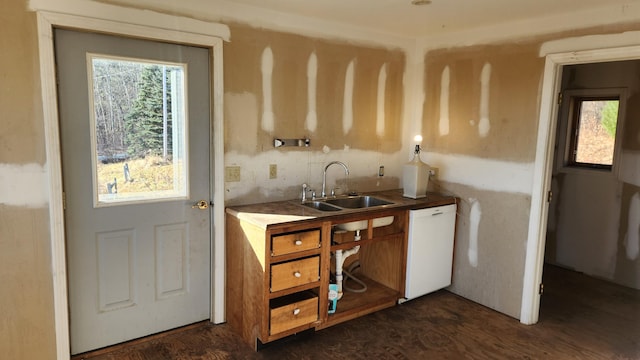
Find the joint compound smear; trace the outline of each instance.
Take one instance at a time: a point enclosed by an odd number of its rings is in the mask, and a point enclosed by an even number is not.
[[[377,110],[376,133],[378,137],[384,136],[385,130],[385,96],[386,88],[387,70],[386,72],[387,65],[383,64],[380,69],[379,74],[378,81],[377,104]]]
[[[317,80],[317,72],[318,68],[317,57],[314,51],[310,56],[308,61],[307,70],[308,90],[307,88],[308,96],[308,111],[305,125],[308,130],[312,132],[316,131],[317,123],[316,98]]]
[[[343,131],[345,135],[351,130],[353,122],[353,101],[354,79],[354,61],[352,60],[349,64],[346,71],[345,76],[344,96],[343,109]]]
[[[469,217],[470,217],[469,230],[469,240],[468,259],[470,264],[474,267],[478,267],[478,233],[481,216],[482,214],[480,204],[476,198],[470,198],[469,201],[471,203],[471,207]]]
[[[46,165],[32,163],[30,164],[0,164],[0,196],[0,205],[34,208],[43,208],[47,206],[49,197],[48,194],[48,175]]]
[[[478,126],[478,132],[481,137],[485,137],[489,134],[490,128],[489,114],[490,88],[491,68],[491,64],[485,63],[482,70],[481,77],[481,83],[480,106],[480,118]]]
[[[440,98],[440,108],[439,131],[439,135],[442,136],[448,135],[450,130],[449,107],[450,83],[450,70],[448,65],[443,70],[441,75]]]
[[[630,202],[628,214],[628,227],[625,239],[626,255],[629,260],[636,260],[640,252],[640,193],[635,193],[632,197]]]
[[[262,130],[269,132],[273,132],[274,128],[274,116],[272,104],[272,76],[274,64],[273,55],[272,51],[270,47],[266,47],[262,55],[261,63],[262,81],[263,101]]]

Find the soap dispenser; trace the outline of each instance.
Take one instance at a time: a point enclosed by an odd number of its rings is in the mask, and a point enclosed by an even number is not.
[[[427,188],[430,174],[430,167],[421,161],[420,156],[420,145],[416,143],[413,159],[409,162],[403,165],[403,196],[414,199],[426,197]],[[414,139],[419,142],[423,139],[419,134]]]

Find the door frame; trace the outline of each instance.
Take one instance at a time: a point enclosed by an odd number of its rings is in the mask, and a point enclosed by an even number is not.
[[[51,253],[51,262],[53,286],[55,337],[57,358],[70,358],[70,351],[66,257],[65,252],[64,207],[55,61],[53,35],[54,27],[89,31],[127,37],[164,41],[207,48],[211,56],[211,138],[212,146],[211,163],[211,191],[214,203],[212,217],[210,274],[211,282],[210,307],[211,321],[215,323],[224,322],[225,311],[224,202],[224,178],[214,174],[224,174],[223,97],[223,41],[229,41],[229,28],[225,25],[147,11],[95,3],[89,4],[59,3],[35,0],[30,4],[37,14],[39,58],[43,119],[45,131],[45,150],[47,159]]]
[[[563,66],[567,65],[640,59],[640,31],[632,31],[618,34],[587,36],[550,41],[541,45],[540,56],[545,58],[545,64],[541,91],[538,130],[528,233],[525,263],[520,322],[524,324],[534,324],[538,322],[540,302],[539,288],[542,281],[548,214],[548,206],[547,195],[551,189],[551,178],[555,147],[558,109],[557,96],[561,89],[561,81]]]

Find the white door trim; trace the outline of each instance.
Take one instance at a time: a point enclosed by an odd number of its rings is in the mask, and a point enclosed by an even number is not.
[[[562,66],[576,64],[640,59],[640,32],[629,32],[620,34],[589,36],[551,41],[542,45],[540,55],[546,57],[542,88],[534,173],[526,257],[520,322],[526,324],[534,324],[538,322],[540,301],[539,288],[542,278],[548,213],[547,194],[550,188],[556,133],[557,117],[557,96],[561,86]]]
[[[65,246],[61,153],[60,146],[53,34],[54,27],[71,28],[153,40],[159,40],[208,48],[211,54],[212,84],[211,98],[212,136],[212,174],[222,174],[224,169],[223,106],[223,40],[228,39],[229,31],[225,25],[204,22],[196,20],[101,4],[91,5],[85,3],[76,10],[84,16],[47,11],[41,8],[37,10],[39,56],[45,137],[45,146],[49,184],[49,201],[54,309],[54,316],[57,359],[69,359],[70,353]],[[213,176],[212,190],[214,204],[211,255],[211,320],[216,323],[223,322],[225,313],[224,294],[225,275],[224,238],[224,180],[222,176]],[[118,21],[117,19],[133,19],[143,25]],[[178,30],[167,28],[167,24],[174,25]],[[53,2],[43,1],[45,5]]]

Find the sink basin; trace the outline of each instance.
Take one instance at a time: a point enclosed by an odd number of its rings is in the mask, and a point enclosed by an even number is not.
[[[344,208],[352,209],[361,208],[365,208],[392,204],[391,202],[370,196],[348,196],[350,197],[330,199],[325,200],[326,203]]]
[[[317,210],[324,211],[338,211],[342,210],[341,208],[328,204],[322,201],[310,201],[302,203],[303,206],[309,207]]]

